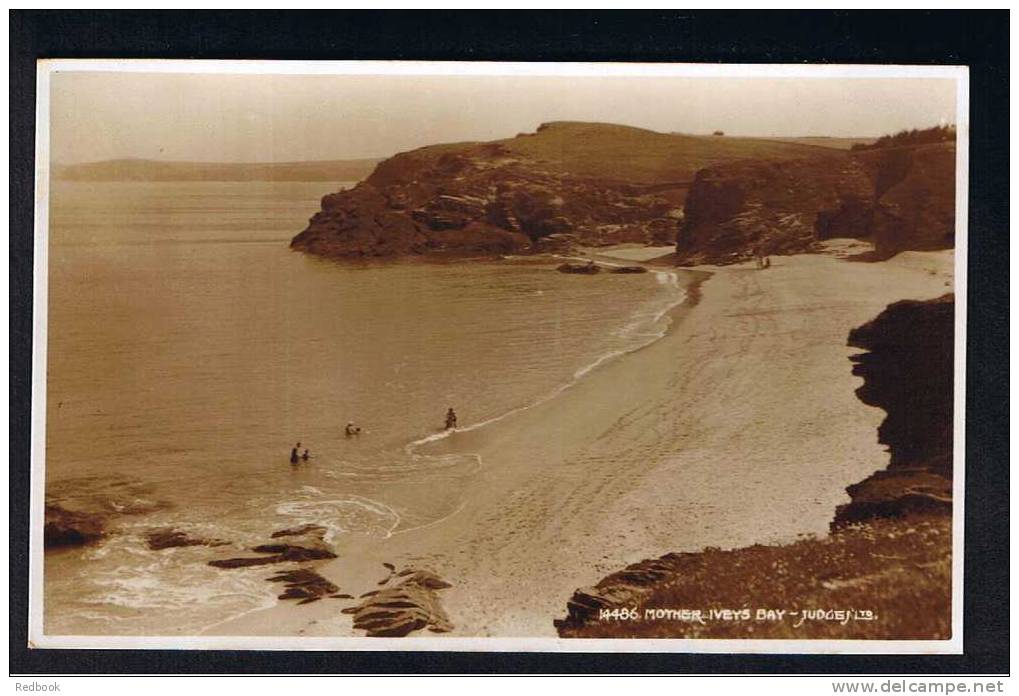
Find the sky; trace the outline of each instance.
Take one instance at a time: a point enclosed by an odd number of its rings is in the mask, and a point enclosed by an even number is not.
[[[617,123],[664,132],[707,134],[719,129],[732,136],[793,136],[874,137],[899,130],[955,122],[955,83],[952,79],[902,78],[804,79],[635,76],[474,76],[189,74],[57,71],[51,74],[51,160],[61,164],[122,158],[201,161],[260,162],[379,158],[433,143],[499,139],[534,130],[543,122],[565,120]]]

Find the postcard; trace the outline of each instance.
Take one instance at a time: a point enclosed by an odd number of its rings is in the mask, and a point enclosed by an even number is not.
[[[347,62],[47,60],[39,62],[30,638],[32,647],[366,650],[849,653],[961,653],[968,77],[966,67],[590,63]]]

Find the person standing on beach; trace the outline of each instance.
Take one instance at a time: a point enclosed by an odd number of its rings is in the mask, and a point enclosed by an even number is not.
[[[457,426],[457,416],[453,408],[451,406],[446,413],[445,426],[447,430],[451,429],[455,429]]]

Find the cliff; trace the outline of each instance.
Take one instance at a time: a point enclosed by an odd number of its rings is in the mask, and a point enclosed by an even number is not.
[[[924,302],[904,301],[892,304],[874,320],[851,331],[848,345],[866,349],[866,353],[853,356],[853,373],[864,378],[864,384],[856,392],[861,401],[885,410],[887,415],[878,430],[878,441],[888,446],[890,461],[888,468],[847,489],[852,502],[837,508],[833,528],[875,517],[900,517],[913,512],[951,512],[953,423],[954,295],[948,294],[937,299]]]
[[[891,450],[889,467],[846,489],[852,501],[837,508],[828,537],[803,539],[792,544],[670,554],[630,565],[587,588],[578,589],[567,602],[567,616],[554,622],[560,637],[942,639],[950,637],[952,526],[952,434],[954,295],[931,300],[895,302],[872,321],[850,332],[849,344],[870,351],[853,357],[853,372],[865,380],[857,392],[861,400],[888,412],[877,436]],[[848,613],[841,619],[811,612],[816,608],[865,609],[869,614]],[[797,611],[795,621],[757,614],[761,607]]]
[[[806,145],[751,139],[728,139],[667,134],[608,124],[559,122],[542,125],[536,132],[500,141],[436,145],[402,153],[380,163],[368,178],[352,189],[327,195],[306,229],[292,239],[291,248],[328,257],[385,257],[433,253],[490,254],[561,249],[575,242],[591,245],[631,242],[673,244],[686,192],[696,171],[704,167],[750,156],[782,160],[828,150]]]
[[[829,152],[791,161],[749,160],[709,167],[697,173],[687,197],[685,215],[677,237],[677,254],[680,264],[731,263],[748,260],[759,245],[768,254],[811,252],[817,241],[843,236],[871,241],[875,247],[874,259],[887,258],[901,251],[942,249],[954,247],[955,183],[955,145],[950,143],[850,152]]]

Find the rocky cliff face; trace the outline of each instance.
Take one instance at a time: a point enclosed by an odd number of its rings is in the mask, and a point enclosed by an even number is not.
[[[951,512],[952,487],[954,319],[954,295],[948,294],[935,300],[898,302],[891,305],[875,319],[849,333],[849,345],[867,349],[865,353],[853,357],[853,373],[865,379],[857,394],[863,402],[886,410],[887,416],[878,429],[878,441],[888,446],[891,460],[888,468],[847,489],[852,502],[838,508],[833,526],[838,526],[874,517],[893,517],[915,512]]]
[[[543,125],[536,132],[501,141],[430,146],[398,155],[380,163],[370,177],[351,190],[327,195],[306,229],[291,241],[294,249],[329,257],[383,257],[433,253],[490,254],[561,249],[573,243],[600,245],[628,242],[674,244],[684,198],[695,172],[701,167],[742,157],[762,155],[779,160],[814,152],[820,148],[751,139],[715,139],[665,134],[609,124],[557,123]]]
[[[318,255],[340,257],[371,257],[448,252],[464,254],[499,254],[551,248],[574,240],[593,245],[624,242],[669,242],[681,213],[679,207],[660,195],[644,193],[629,184],[572,176],[520,157],[498,145],[476,145],[457,149],[429,148],[397,156],[381,164],[369,178],[351,190],[327,195],[307,228],[293,240],[291,247]]]
[[[888,257],[903,250],[930,250],[954,247],[955,219],[955,144],[944,144],[872,154],[878,161],[873,165],[876,183],[875,221],[872,230],[872,239],[879,257]]]
[[[790,161],[747,160],[710,167],[699,172],[688,194],[684,219],[677,238],[677,253],[681,263],[729,263],[747,260],[759,245],[769,254],[809,252],[817,241],[843,236],[873,241],[877,258],[887,258],[900,251],[951,248],[954,244],[955,144],[940,144],[850,153],[833,153]]]
[[[853,373],[864,378],[864,384],[856,391],[862,402],[884,409],[889,414],[879,429],[879,441],[889,447],[892,468],[919,465],[946,458],[950,461],[952,442],[954,331],[954,294],[947,294],[937,299],[928,301],[903,301],[894,303],[872,321],[853,330],[849,336],[849,345],[869,351],[853,357]]]
[[[843,199],[866,198],[872,186],[863,166],[844,153],[833,153],[822,156],[782,162],[755,160],[735,162],[701,170],[697,175],[687,197],[684,220],[677,238],[677,252],[681,262],[690,264],[739,262],[751,257],[755,248],[762,243],[769,254],[795,253],[810,250],[815,241],[815,223],[819,212],[838,206]]]

